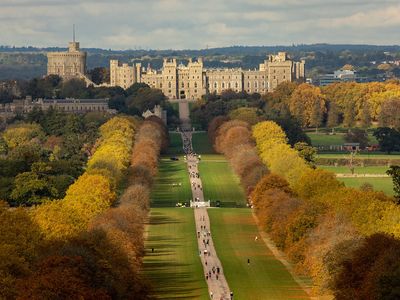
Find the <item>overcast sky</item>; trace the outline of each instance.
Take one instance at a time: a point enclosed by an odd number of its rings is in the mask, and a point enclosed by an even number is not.
[[[238,45],[287,45],[305,43],[363,43],[385,45],[400,44],[400,0],[209,0],[0,0],[0,45],[31,46],[65,46],[72,38],[72,24],[76,23],[77,37],[83,47],[91,47],[121,49],[149,48],[156,49],[198,49],[202,48]]]

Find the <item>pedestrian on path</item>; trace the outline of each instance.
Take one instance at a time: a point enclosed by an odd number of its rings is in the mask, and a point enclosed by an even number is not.
[[[213,292],[210,292],[210,296],[212,300],[213,298]]]
[[[248,257],[247,262],[249,266],[250,264],[250,259]]]

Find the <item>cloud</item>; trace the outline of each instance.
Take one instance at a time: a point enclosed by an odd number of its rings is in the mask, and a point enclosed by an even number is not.
[[[266,45],[327,42],[334,43],[354,43],[395,44],[399,42],[396,31],[400,24],[400,6],[398,0],[337,0],[333,1],[317,0],[158,0],[0,0],[0,44],[14,45],[57,46],[65,46],[70,39],[72,24],[77,24],[77,36],[83,47],[94,47],[118,49],[140,48],[171,49],[215,47],[234,45]]]

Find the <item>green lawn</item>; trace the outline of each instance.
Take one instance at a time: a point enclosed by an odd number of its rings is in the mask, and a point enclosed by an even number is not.
[[[399,160],[400,158],[400,154],[397,153],[388,155],[388,154],[381,152],[376,153],[374,152],[375,153],[361,154],[357,154],[354,159],[391,159],[395,159]],[[324,154],[319,154],[318,153],[317,158],[323,158],[342,159],[348,159],[349,157],[349,153],[327,153],[329,154],[322,153]]]
[[[254,300],[277,299],[308,299],[307,295],[295,281],[291,275],[280,261],[276,259],[272,253],[260,239],[256,242],[253,238],[259,234],[250,209],[208,209],[211,222],[211,229],[214,243],[230,288],[234,293],[236,299],[249,299]],[[246,264],[249,257],[250,265]]]
[[[355,167],[355,170],[354,170],[356,174],[386,174],[386,170],[388,170],[388,166],[367,166],[365,167]],[[336,167],[332,166],[319,166],[317,167],[323,169],[336,173],[347,174],[351,173],[349,167],[345,166],[340,166]]]
[[[146,253],[143,264],[143,272],[144,276],[153,287],[152,296],[158,299],[208,299],[208,292],[198,251],[197,241],[195,231],[194,215],[192,209],[178,208],[153,208],[151,211],[150,223],[146,228],[148,235],[145,245]],[[151,252],[151,248],[154,248],[154,253]]]
[[[196,153],[203,154],[211,154],[215,153],[215,152],[212,146],[209,141],[208,136],[206,132],[197,132],[199,133],[194,133],[192,137],[193,148]]]
[[[210,199],[213,202],[217,200],[221,202],[221,206],[230,207],[245,206],[246,202],[245,198],[245,194],[240,184],[238,177],[234,175],[233,171],[228,163],[221,154],[219,161],[203,160],[199,163],[199,170],[203,185],[204,196],[206,200]]]
[[[179,156],[180,161],[171,161],[168,157],[164,157],[160,160],[159,167],[159,172],[154,184],[151,195],[151,207],[174,207],[177,202],[188,202],[192,197],[186,163],[183,161],[183,157]],[[181,186],[173,186],[177,183],[181,183]]]
[[[341,145],[345,142],[344,139],[344,134],[328,135],[324,133],[314,133],[308,132],[307,134],[308,136],[311,140],[313,146],[324,145],[324,146],[337,145]]]
[[[393,187],[393,183],[391,178],[339,178],[337,179],[343,182],[344,182],[346,186],[350,187],[359,188],[362,184],[367,183],[371,183],[375,191],[382,191],[388,195],[394,195]]]
[[[182,154],[183,152],[183,147],[182,143],[181,134],[179,133],[173,132],[169,132],[170,142],[170,144],[167,153],[170,154]]]
[[[346,134],[340,133],[338,133],[334,135],[331,135],[324,133],[307,132],[307,134],[310,138],[313,146],[326,146],[337,145],[341,145],[345,143],[344,136]],[[378,144],[378,143],[375,137],[371,134],[369,134],[369,140],[371,144]]]

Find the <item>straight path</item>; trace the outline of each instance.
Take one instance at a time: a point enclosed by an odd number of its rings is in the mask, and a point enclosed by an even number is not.
[[[204,203],[204,197],[200,175],[198,171],[198,157],[193,153],[192,144],[192,135],[190,132],[184,133],[183,131],[182,136],[184,152],[187,154],[187,162],[193,196],[193,200],[200,204],[194,208],[196,232],[198,243],[199,253],[201,260],[211,299],[222,300],[227,300],[231,299],[231,293],[223,271],[221,263],[216,253],[213,241],[211,235],[209,218],[206,207],[202,207],[201,203]]]

